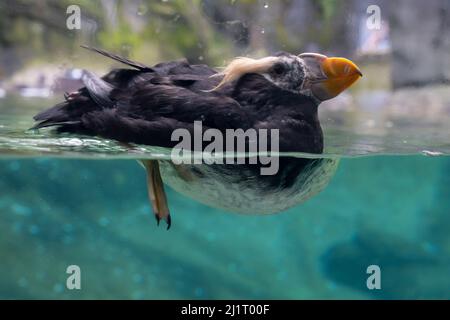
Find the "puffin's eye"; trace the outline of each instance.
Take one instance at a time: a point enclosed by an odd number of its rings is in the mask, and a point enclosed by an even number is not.
[[[283,74],[285,70],[285,66],[281,63],[275,63],[273,67],[272,68],[273,73],[277,75],[279,75]]]

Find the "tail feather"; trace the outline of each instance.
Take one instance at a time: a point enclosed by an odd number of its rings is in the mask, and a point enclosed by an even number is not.
[[[65,129],[75,130],[79,129],[82,130],[82,117],[87,113],[106,108],[111,108],[115,106],[115,100],[113,97],[121,87],[121,82],[128,82],[131,77],[142,71],[153,71],[153,69],[145,65],[102,50],[85,46],[82,47],[130,66],[138,70],[128,69],[124,69],[116,70],[101,78],[91,72],[84,70],[82,80],[85,87],[81,88],[76,93],[65,96],[66,100],[34,116],[34,120],[38,122],[32,129],[36,129],[54,126],[58,126],[58,131],[65,131]]]
[[[67,111],[68,106],[69,102],[65,101],[39,113],[32,118],[36,121],[40,122],[30,129],[37,129],[54,125],[58,123],[63,123],[71,120]]]
[[[104,108],[110,108],[114,106],[114,102],[111,96],[112,93],[116,88],[108,82],[105,81],[91,72],[85,70],[83,73],[82,80],[85,86],[76,92],[71,94],[65,95],[65,101],[58,104],[34,116],[34,120],[40,122],[30,129],[38,129],[46,127],[57,126],[59,131],[64,131],[65,128],[69,127],[73,128],[74,125],[81,124],[81,119],[84,114],[93,111]]]
[[[58,126],[59,128],[70,127],[81,123],[81,119],[84,114],[90,112],[97,110],[101,108],[89,95],[86,89],[81,89],[77,97],[70,100],[64,101],[48,109],[41,112],[34,116],[34,120],[38,122],[38,123],[30,129],[37,129],[54,126]]]
[[[47,127],[58,126],[62,127],[63,126],[68,126],[79,125],[81,124],[81,120],[75,121],[55,122],[49,119],[48,121],[44,121],[37,124],[29,129],[30,130],[34,130],[43,128]]]
[[[63,102],[58,104],[51,108],[45,110],[35,115],[33,118],[36,121],[42,121],[47,120],[51,118],[55,118],[56,119],[63,116],[64,112],[63,110],[64,108],[67,104],[66,102]]]
[[[148,66],[99,49],[83,46],[81,47],[98,53],[102,55],[120,62],[132,67],[136,69],[122,69],[113,71],[101,78],[91,72],[85,70],[81,79],[85,86],[73,94],[65,95],[66,100],[49,109],[43,111],[33,117],[38,123],[30,129],[36,129],[48,127],[57,126],[59,131],[66,131],[66,129],[83,131],[81,118],[87,113],[100,110],[106,108],[113,108],[116,100],[112,97],[121,89],[121,83],[126,82],[136,74],[142,71],[154,71]]]
[[[71,125],[78,123],[80,123],[80,119],[74,119],[74,115],[69,113],[69,102],[65,101],[56,105],[55,106],[41,112],[34,116],[33,119],[39,122],[30,129],[31,130],[54,126]]]

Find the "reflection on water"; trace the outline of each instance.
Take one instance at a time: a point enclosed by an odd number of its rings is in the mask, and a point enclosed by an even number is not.
[[[377,104],[375,109],[373,99],[349,99],[353,102],[345,101],[346,97],[322,104],[320,110],[320,118],[325,136],[325,151],[323,157],[346,157],[387,154],[400,155],[414,154],[435,155],[450,155],[450,110],[440,109],[435,106],[434,115],[426,117],[433,105],[416,107],[416,100],[404,100],[406,104],[410,101],[411,111],[400,112],[398,107],[390,105]],[[32,116],[38,112],[54,104],[56,100],[38,99],[0,99],[0,154],[4,156],[29,156],[42,155],[63,157],[100,158],[131,158],[138,159],[147,158],[170,159],[170,150],[162,148],[141,145],[130,148],[110,140],[84,137],[54,135],[50,131],[42,129],[38,132],[27,131],[33,124]],[[286,153],[286,155],[302,157],[317,157],[317,155],[297,154]],[[370,106],[364,105],[364,101],[372,101]],[[354,100],[360,100],[361,104],[354,105]],[[394,96],[393,101],[398,98]],[[382,99],[380,103],[386,102]],[[448,102],[450,107],[450,98]]]

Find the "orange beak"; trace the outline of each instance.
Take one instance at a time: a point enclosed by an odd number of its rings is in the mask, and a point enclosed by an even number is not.
[[[335,97],[355,83],[362,75],[360,69],[351,61],[345,58],[333,57],[330,58],[319,54],[310,53],[300,55],[300,58],[304,59],[305,62],[310,71],[311,76],[306,85],[311,91],[316,98],[322,101],[330,99]]]

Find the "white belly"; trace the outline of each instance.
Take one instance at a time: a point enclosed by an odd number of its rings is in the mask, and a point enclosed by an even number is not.
[[[339,161],[338,159],[322,159],[322,164],[305,168],[294,184],[289,188],[275,190],[273,189],[261,188],[261,182],[258,175],[240,183],[230,183],[229,177],[233,175],[231,169],[224,179],[224,172],[215,170],[210,166],[204,164],[200,165],[175,165],[169,161],[160,161],[160,169],[164,182],[175,190],[204,204],[229,211],[248,214],[265,214],[278,213],[305,201],[324,189],[336,171]],[[192,171],[194,167],[199,174],[193,176]]]

